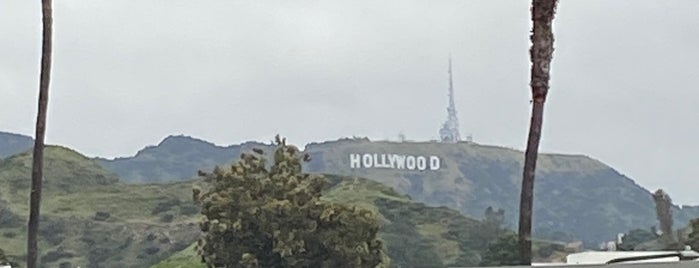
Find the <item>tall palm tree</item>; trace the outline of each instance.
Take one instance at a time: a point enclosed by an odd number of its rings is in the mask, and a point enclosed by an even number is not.
[[[520,264],[525,265],[531,265],[532,241],[531,237],[532,225],[533,195],[536,164],[543,120],[544,105],[549,88],[550,72],[550,66],[554,49],[553,45],[554,39],[552,29],[552,23],[556,10],[557,0],[532,0],[531,13],[533,26],[530,38],[532,45],[530,50],[531,70],[530,86],[531,86],[533,106],[525,158],[521,194],[519,228],[519,242]]]
[[[35,130],[35,143],[33,149],[32,180],[30,199],[30,212],[28,224],[27,268],[36,268],[38,257],[38,235],[41,195],[42,191],[44,139],[45,135],[48,98],[51,69],[52,51],[52,0],[42,0],[43,25],[40,82],[38,106],[38,112]]]

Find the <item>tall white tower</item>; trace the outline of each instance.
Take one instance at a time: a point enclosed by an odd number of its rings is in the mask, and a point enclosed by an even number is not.
[[[451,142],[453,143],[461,141],[459,130],[459,126],[456,109],[455,107],[454,94],[452,75],[452,61],[450,55],[449,62],[449,66],[448,70],[449,78],[449,89],[448,87],[449,104],[447,109],[448,115],[446,122],[442,126],[439,132],[442,142]]]

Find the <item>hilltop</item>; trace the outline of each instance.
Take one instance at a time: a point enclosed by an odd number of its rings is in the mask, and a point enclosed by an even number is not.
[[[182,135],[168,136],[156,146],[148,146],[138,152],[134,156],[113,159],[95,158],[98,163],[118,174],[126,182],[148,182],[189,180],[195,177],[198,170],[211,170],[217,165],[228,164],[239,157],[241,150],[249,150],[253,147],[265,146],[259,143],[252,142],[243,144],[224,147],[202,140]]]

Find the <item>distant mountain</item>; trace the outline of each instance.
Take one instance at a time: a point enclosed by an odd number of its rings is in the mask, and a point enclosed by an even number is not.
[[[211,170],[217,165],[228,164],[238,157],[241,150],[265,145],[258,143],[250,143],[225,147],[218,146],[212,143],[189,137],[180,135],[178,136],[169,136],[156,146],[149,146],[141,150],[134,157],[117,158],[112,160],[101,158],[96,159],[98,163],[118,174],[123,181],[134,182],[180,181],[194,178],[199,170]]]
[[[70,149],[59,146],[46,146],[44,157],[44,179],[43,188],[49,192],[75,192],[88,186],[97,186],[112,185],[118,182],[119,178],[115,173],[105,169],[93,160],[82,155]],[[32,151],[26,151],[22,153],[14,155],[0,162],[0,179],[7,184],[8,190],[14,194],[21,189],[29,189],[31,182],[30,178],[32,165]]]
[[[28,136],[0,131],[0,158],[3,158],[19,153],[29,150],[33,147],[33,138]]]
[[[307,171],[369,178],[390,186],[401,193],[410,195],[417,201],[436,206],[445,206],[459,211],[466,215],[478,217],[489,206],[506,209],[508,215],[507,222],[512,229],[517,226],[517,220],[523,153],[512,149],[468,143],[451,144],[434,142],[373,142],[366,139],[343,139],[336,141],[308,144],[304,150],[314,159],[307,165]],[[654,204],[649,191],[614,169],[598,161],[581,155],[541,154],[538,162],[536,187],[534,225],[536,235],[543,238],[562,240],[583,239],[588,247],[596,246],[600,242],[613,240],[618,233],[637,228],[648,228],[656,224]],[[145,148],[134,157],[111,160],[98,160],[107,168],[121,175],[127,181],[154,181],[190,178],[200,169],[210,169],[216,165],[227,165],[242,152],[258,147],[269,151],[269,145],[253,143],[223,147],[188,137],[169,137],[157,146]],[[687,224],[690,219],[699,217],[699,207],[674,207],[675,222],[678,226]],[[409,170],[405,165],[405,156],[424,156],[424,169]],[[370,168],[365,168],[364,159],[359,159],[360,168],[351,168],[352,161],[369,154]],[[389,168],[392,156],[396,162],[403,156],[403,169]],[[439,169],[430,170],[431,160],[431,156],[439,159]]]

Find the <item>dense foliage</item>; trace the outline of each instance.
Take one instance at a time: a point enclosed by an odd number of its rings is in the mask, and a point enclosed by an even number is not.
[[[691,232],[688,236],[686,243],[688,245],[693,249],[695,250],[699,250],[699,218],[691,220],[690,224]]]
[[[655,202],[656,212],[657,218],[660,225],[660,229],[664,235],[672,235],[673,231],[672,203],[670,196],[661,189],[659,189],[653,194],[653,198]]]
[[[6,264],[8,262],[4,252],[1,248],[0,250],[0,265]]]
[[[514,265],[519,264],[518,245],[518,239],[517,234],[510,232],[502,235],[495,241],[489,244],[482,258],[480,266],[497,266]]]
[[[201,230],[205,233],[197,246],[202,259],[210,267],[383,267],[389,264],[382,241],[376,238],[379,227],[378,221],[374,213],[368,210],[320,201],[320,197],[325,181],[322,176],[302,174],[302,160],[308,160],[308,156],[301,157],[298,149],[277,138],[277,148],[274,154],[272,167],[267,169],[266,160],[261,150],[242,154],[240,160],[228,169],[216,168],[212,174],[205,174],[208,184],[203,194],[199,189],[194,189],[194,199],[202,205],[202,215]]]

